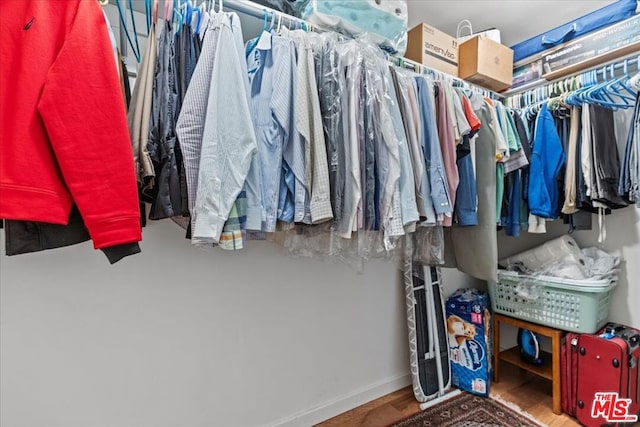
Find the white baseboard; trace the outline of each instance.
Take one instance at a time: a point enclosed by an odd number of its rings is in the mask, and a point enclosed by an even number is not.
[[[292,415],[269,424],[272,427],[309,427],[366,403],[407,386],[411,384],[411,378],[410,374],[406,374],[397,377],[387,378],[375,383],[327,401],[307,410]]]

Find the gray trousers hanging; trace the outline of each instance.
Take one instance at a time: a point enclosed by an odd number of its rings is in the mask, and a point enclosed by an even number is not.
[[[445,227],[444,231],[445,243],[445,267],[453,267],[478,279],[497,282],[497,265],[498,261],[496,223],[496,128],[497,124],[492,121],[491,107],[485,103],[476,113],[482,123],[482,127],[478,132],[475,148],[476,154],[476,178],[478,198],[478,225],[470,227],[460,227],[455,224],[451,227]]]

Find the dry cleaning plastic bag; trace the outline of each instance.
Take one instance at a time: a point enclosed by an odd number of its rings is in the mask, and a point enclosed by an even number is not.
[[[321,28],[333,30],[351,37],[356,37],[367,33],[373,41],[385,50],[393,54],[404,55],[407,43],[408,15],[408,9],[406,0],[305,0],[293,2],[293,7],[298,11],[302,18],[316,25]]]
[[[263,5],[290,15],[299,17],[299,11],[295,6],[296,0],[251,0],[257,3]]]

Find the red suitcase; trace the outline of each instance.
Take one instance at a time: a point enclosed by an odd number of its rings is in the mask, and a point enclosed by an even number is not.
[[[640,330],[614,324],[608,324],[597,334],[583,334],[578,337],[577,348],[578,357],[577,380],[577,400],[576,417],[580,423],[588,427],[613,426],[611,425],[628,426],[636,420],[640,411],[640,379],[639,375],[640,353]]]
[[[576,414],[577,396],[578,343],[579,334],[573,333],[567,333],[562,341],[561,356],[561,393],[562,411],[567,414],[575,417]]]

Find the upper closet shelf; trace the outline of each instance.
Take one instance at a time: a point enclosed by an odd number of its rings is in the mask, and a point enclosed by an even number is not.
[[[301,25],[312,31],[327,31],[312,24],[304,20],[247,0],[224,0],[223,5],[225,10],[229,9],[259,19],[263,19],[266,17],[276,16],[276,26],[284,25],[289,26]],[[451,82],[458,86],[471,90],[484,96],[494,99],[504,99],[503,95],[465,81],[453,76],[431,68],[416,62],[403,58],[386,54],[390,62],[403,68],[410,69],[418,73],[431,75],[437,79]]]

